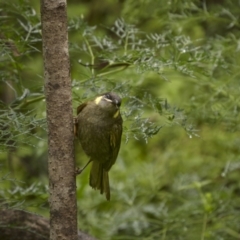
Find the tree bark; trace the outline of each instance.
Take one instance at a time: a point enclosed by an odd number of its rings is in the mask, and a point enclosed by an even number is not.
[[[45,240],[49,239],[49,220],[41,216],[20,210],[14,210],[8,209],[6,210],[0,210],[0,240],[30,240],[32,239],[37,240]],[[78,240],[96,240],[96,239],[84,233],[85,232],[78,231]]]
[[[41,18],[42,26],[43,48],[45,86],[48,132],[48,160],[50,203],[50,240],[61,239],[73,240],[77,239],[77,217],[76,194],[74,151],[73,115],[72,110],[70,67],[68,47],[67,16],[67,5],[66,0],[41,0]]]

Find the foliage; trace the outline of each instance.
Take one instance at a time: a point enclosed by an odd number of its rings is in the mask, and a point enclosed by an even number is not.
[[[78,104],[91,98],[97,94],[111,90],[119,93],[123,99],[122,113],[124,120],[124,135],[119,159],[111,170],[110,175],[113,199],[110,203],[88,186],[88,170],[78,177],[79,224],[81,228],[102,239],[239,239],[239,139],[238,133],[239,127],[239,6],[233,1],[198,1],[118,1],[109,0],[101,2],[101,9],[98,1],[69,3],[69,31],[74,112]],[[0,126],[1,196],[4,200],[1,205],[26,208],[47,215],[46,158],[46,132],[43,84],[41,73],[41,40],[39,20],[36,2],[16,1],[0,4],[1,29],[0,42],[1,49],[0,62],[1,105]],[[76,142],[76,157],[78,165],[84,165],[85,158]],[[77,3],[80,11],[75,13]]]

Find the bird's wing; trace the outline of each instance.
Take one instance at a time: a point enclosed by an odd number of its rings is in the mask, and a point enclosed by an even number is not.
[[[118,123],[114,124],[110,132],[110,160],[105,163],[104,165],[104,169],[108,171],[109,171],[112,166],[116,161],[117,157],[120,147],[121,143],[122,127],[122,119],[120,119]]]

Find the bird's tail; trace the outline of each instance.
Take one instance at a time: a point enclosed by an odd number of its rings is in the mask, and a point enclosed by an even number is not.
[[[104,170],[103,165],[103,164],[97,161],[92,161],[92,165],[90,173],[90,181],[89,183],[91,187],[95,189],[99,189],[101,194],[105,193],[106,197],[106,198],[109,202],[110,198],[110,189],[109,182],[108,171]]]

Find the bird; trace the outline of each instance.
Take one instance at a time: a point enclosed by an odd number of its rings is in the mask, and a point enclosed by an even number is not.
[[[90,171],[89,184],[93,189],[100,190],[100,194],[105,194],[107,200],[110,201],[110,189],[108,172],[116,161],[120,149],[122,132],[122,125],[123,121],[120,113],[121,99],[115,92],[108,92],[94,98],[94,100],[83,103],[77,108],[76,127],[76,135],[79,140],[83,150],[90,159],[85,166],[77,171],[78,175],[87,167],[89,163],[93,163]]]

